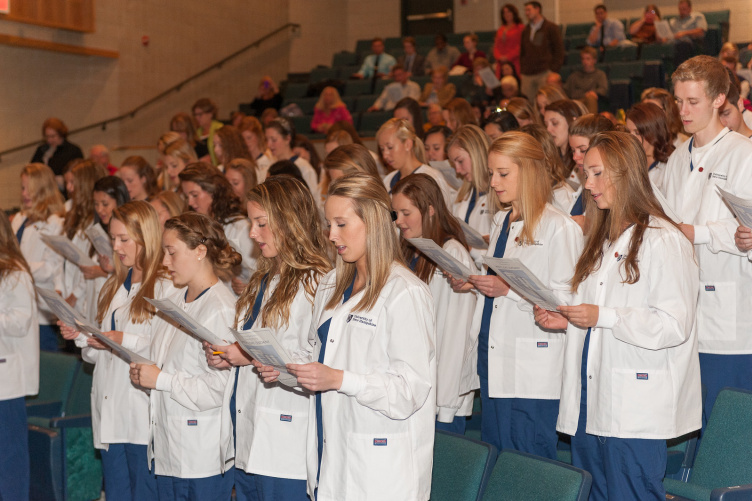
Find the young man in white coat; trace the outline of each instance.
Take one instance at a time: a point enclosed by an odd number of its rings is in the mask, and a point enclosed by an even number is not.
[[[738,248],[734,238],[739,224],[718,193],[719,187],[745,199],[752,199],[752,143],[745,137],[723,126],[719,118],[719,110],[724,106],[729,86],[728,74],[719,61],[708,56],[698,56],[684,62],[672,75],[675,95],[685,130],[694,136],[670,156],[666,169],[664,185],[667,200],[682,219],[681,229],[694,245],[700,272],[700,289],[697,310],[697,323],[702,381],[707,390],[702,421],[706,423],[720,389],[726,386],[752,389],[752,297],[748,292],[752,284],[752,266],[746,253]]]

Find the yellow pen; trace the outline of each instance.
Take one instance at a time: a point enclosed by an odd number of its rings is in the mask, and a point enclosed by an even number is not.
[[[213,351],[212,354],[215,355],[223,354],[226,352],[218,351]]]

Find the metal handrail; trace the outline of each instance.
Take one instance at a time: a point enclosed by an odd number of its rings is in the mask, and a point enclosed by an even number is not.
[[[97,122],[78,128],[69,131],[68,136],[99,127],[105,130],[108,124],[118,122],[128,118],[133,118],[140,111],[174,92],[178,92],[187,84],[199,78],[215,69],[220,69],[224,64],[251,49],[257,47],[262,43],[276,35],[289,29],[295,34],[300,28],[300,24],[296,23],[287,23],[249,44],[239,49],[217,62],[194,74],[129,111],[118,116]],[[2,156],[8,154],[28,148],[39,145],[41,141],[37,140],[15,147],[0,151],[0,161],[2,161]]]

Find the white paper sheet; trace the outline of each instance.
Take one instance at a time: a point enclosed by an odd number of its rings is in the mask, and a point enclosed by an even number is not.
[[[79,266],[93,266],[98,265],[66,237],[62,235],[41,235],[41,239],[50,247],[68,260]]]
[[[455,169],[451,165],[447,159],[443,161],[430,161],[429,165],[440,172],[449,185],[455,190],[459,189],[463,182],[463,180],[457,176]]]
[[[428,258],[432,261],[442,270],[455,278],[461,278],[466,281],[472,273],[466,266],[452,256],[439,246],[433,240],[422,238],[406,239]]]
[[[490,89],[494,89],[501,86],[500,81],[496,76],[493,70],[489,66],[479,70],[478,74],[481,78],[485,86]]]
[[[466,238],[468,245],[474,248],[479,249],[488,249],[488,244],[484,239],[482,234],[473,228],[462,219],[456,218],[462,228]]]
[[[748,228],[752,228],[752,201],[743,199],[733,194],[718,187],[719,194],[737,217],[740,224]]]
[[[653,23],[658,37],[668,40],[673,40],[674,36],[668,21],[661,20],[657,20]]]
[[[550,311],[556,311],[561,302],[548,287],[546,287],[519,259],[513,258],[496,258],[486,256],[482,257],[485,263],[497,273],[500,277],[504,279],[515,292],[524,297],[536,305]]]
[[[651,182],[652,189],[654,194],[658,200],[665,214],[673,221],[678,224],[682,222],[680,217],[673,209],[665,197],[660,190],[655,184]]]
[[[128,363],[133,363],[151,365],[155,365],[155,363],[148,359],[132,351],[113,341],[103,334],[98,328],[87,321],[76,321],[76,325],[81,332],[91,335],[111,349],[114,353]]]
[[[53,290],[45,289],[38,287],[34,287],[39,295],[44,298],[47,304],[54,314],[65,324],[72,327],[76,327],[76,321],[86,321],[85,317],[79,312],[72,308],[58,293]]]
[[[85,233],[95,247],[97,253],[108,257],[112,256],[113,251],[109,236],[99,224],[96,223],[85,230]]]
[[[230,343],[210,331],[185,311],[169,299],[158,299],[144,298],[151,304],[179,325],[200,339],[208,342],[213,345],[226,345]]]
[[[231,328],[231,331],[243,349],[254,359],[266,366],[271,366],[281,373],[277,378],[280,383],[290,387],[298,387],[297,378],[288,372],[286,366],[287,364],[296,363],[292,358],[288,352],[284,349],[276,338],[272,330],[267,328],[239,331]]]

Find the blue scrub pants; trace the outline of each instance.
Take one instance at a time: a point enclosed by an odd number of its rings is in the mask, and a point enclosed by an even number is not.
[[[704,432],[714,404],[722,388],[729,387],[744,389],[752,391],[752,355],[748,354],[736,355],[725,355],[700,353],[699,357],[702,383],[705,387],[707,392],[703,407],[702,432]]]
[[[0,400],[0,452],[0,500],[28,500],[30,487],[30,464],[28,442],[27,419],[25,400],[22,396],[14,399]]]
[[[204,478],[189,478],[185,479],[175,477],[158,475],[156,479],[158,496],[159,501],[192,501],[196,500],[207,501],[226,501],[231,499],[232,490],[235,477],[235,467],[228,469],[225,473]]]
[[[39,326],[40,344],[40,350],[55,352],[59,351],[59,339],[57,326],[40,324]]]
[[[557,448],[558,436],[556,430],[556,423],[558,416],[559,400],[530,399],[514,398],[492,398],[488,396],[488,383],[487,378],[481,378],[481,440],[493,445],[500,451],[504,449],[512,449],[555,460],[557,459]]]
[[[309,501],[307,493],[307,480],[288,479],[273,477],[248,473],[236,467],[235,472],[235,489],[237,501]]]
[[[455,416],[453,421],[450,423],[443,423],[436,420],[436,430],[446,431],[457,434],[464,435],[466,428],[467,416]]]
[[[148,499],[156,499],[157,493],[156,476],[148,470],[147,453],[147,445],[142,445],[125,443],[109,444],[109,450],[101,450],[102,465],[103,471],[105,494],[108,501],[134,501]]]

